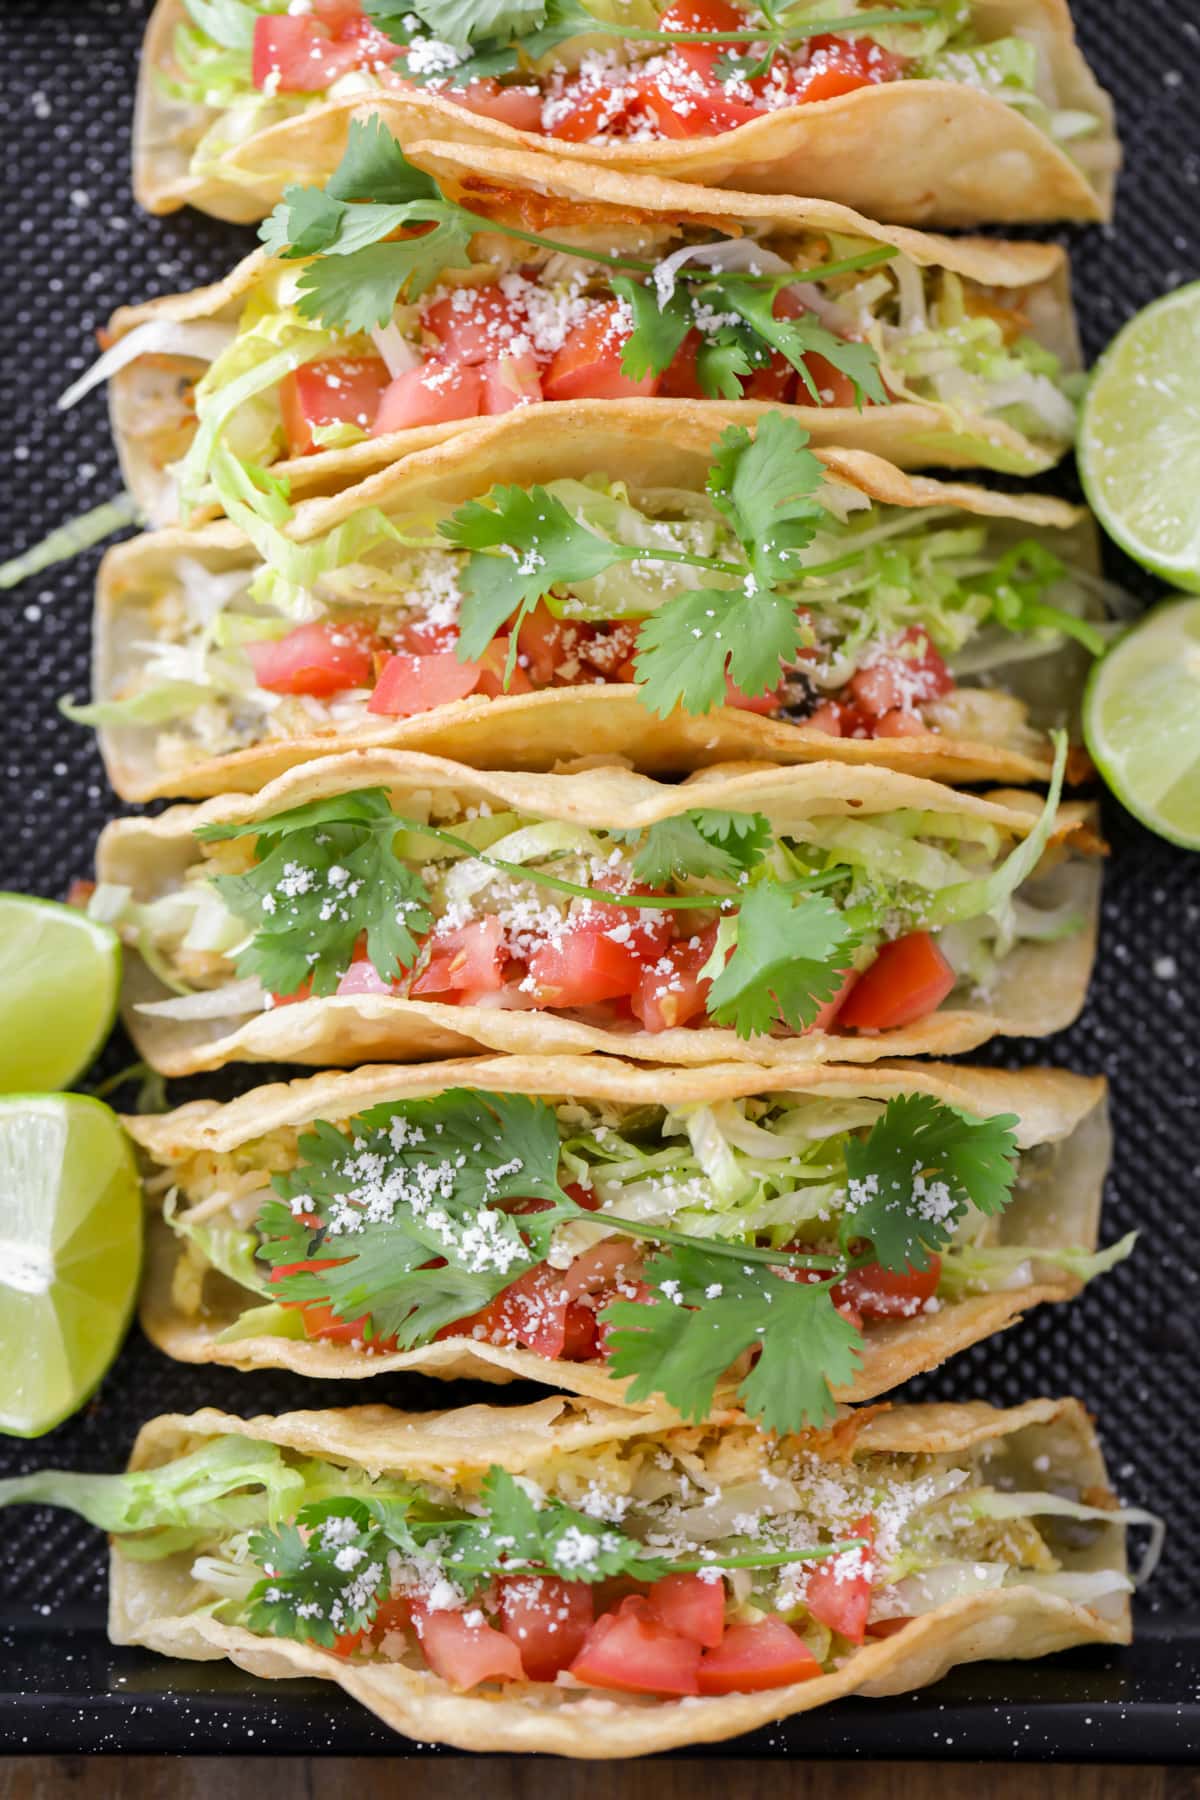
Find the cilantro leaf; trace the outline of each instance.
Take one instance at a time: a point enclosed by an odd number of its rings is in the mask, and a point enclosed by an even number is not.
[[[732,880],[760,863],[773,842],[773,829],[764,814],[695,809],[649,826],[631,865],[636,879],[658,887],[676,878],[692,875]],[[640,836],[641,832],[615,832],[610,835],[628,841]]]
[[[545,0],[418,0],[413,9],[434,37],[459,49],[487,38],[522,39],[543,25],[546,17]]]
[[[742,378],[751,374],[755,365],[747,333],[724,327],[702,343],[697,352],[697,377],[702,388],[709,398],[742,399]]]
[[[447,206],[431,231],[397,241],[375,243],[346,254],[332,253],[319,257],[304,270],[299,282],[298,312],[333,328],[364,332],[389,323],[400,295],[412,302],[433,285],[447,268],[469,264],[469,246],[476,227],[467,216]],[[351,215],[376,210],[361,206],[348,209]],[[421,207],[421,216],[427,219],[433,208]],[[398,209],[379,209],[394,214]]]
[[[247,1621],[252,1630],[314,1642],[330,1649],[340,1636],[365,1630],[372,1624],[380,1601],[388,1595],[391,1580],[387,1557],[393,1541],[374,1519],[369,1503],[345,1498],[334,1503],[301,1508],[295,1521],[253,1535],[249,1542],[250,1555],[268,1572],[247,1597]]]
[[[795,600],[760,585],[751,573],[737,589],[687,589],[670,598],[644,621],[639,631],[635,667],[645,703],[663,718],[680,705],[688,712],[703,714],[725,703],[727,675],[749,696],[765,693],[778,683],[782,666],[792,661],[806,638]]]
[[[736,943],[732,956],[713,981],[708,1000],[709,1017],[717,1024],[732,1026],[742,1038],[767,1032],[778,1018],[799,1034],[812,1026],[822,1005],[834,997],[850,964],[857,933],[848,919],[826,895],[812,892],[790,893],[776,883],[764,882],[748,888],[739,908]]]
[[[344,1131],[322,1121],[299,1141],[300,1166],[272,1179],[280,1200],[266,1203],[257,1220],[265,1258],[279,1268],[324,1255],[337,1260],[325,1268],[287,1273],[274,1284],[282,1297],[295,1301],[325,1300],[339,1318],[370,1316],[372,1335],[396,1339],[402,1349],[431,1340],[437,1331],[478,1311],[534,1264],[545,1259],[556,1224],[588,1216],[558,1184],[560,1140],[555,1110],[541,1100],[453,1089],[428,1100],[384,1104],[360,1115]],[[505,1201],[541,1199],[545,1210],[515,1216],[503,1210]]]
[[[714,504],[728,521],[742,545],[755,578],[766,587],[796,576],[801,572],[798,552],[810,542],[828,516],[816,495],[825,474],[821,463],[808,448],[809,432],[779,411],[764,414],[753,437],[744,427],[729,427],[720,439],[706,485]]]
[[[894,1097],[864,1140],[850,1136],[846,1145],[849,1203],[840,1217],[839,1230],[842,1245],[869,1238],[878,1261],[888,1270],[927,1269],[930,1253],[944,1249],[970,1202],[986,1215],[995,1215],[1009,1203],[1017,1171],[1016,1116],[1004,1114],[982,1119],[921,1093]]]
[[[628,277],[612,277],[610,284],[612,291],[627,303],[632,313],[634,328],[622,347],[621,371],[633,381],[648,375],[659,375],[666,369],[679,349],[692,324],[691,310],[685,293],[676,287],[665,306],[660,305],[657,292],[652,282],[640,282]]]
[[[333,199],[345,202],[366,200],[385,205],[401,205],[419,201],[442,201],[443,197],[434,177],[410,162],[398,141],[378,116],[367,120],[351,120],[347,138],[347,146],[339,165],[325,185],[325,192]]]
[[[498,1466],[492,1466],[482,1485],[481,1497],[487,1506],[483,1519],[452,1530],[446,1565],[456,1579],[487,1580],[499,1570],[525,1569],[551,1572],[568,1580],[593,1582],[630,1574],[652,1581],[669,1572],[670,1560],[649,1553],[642,1544],[609,1523],[592,1517],[551,1496],[537,1506],[512,1475]]]
[[[516,614],[519,622],[555,584],[587,580],[618,562],[633,560],[643,552],[605,540],[577,523],[559,498],[538,485],[528,489],[494,486],[485,502],[471,501],[439,524],[439,531],[452,545],[472,551],[463,574],[458,653],[464,661],[480,656],[504,623]],[[515,653],[516,625],[510,636],[510,653]]]
[[[610,1326],[609,1365],[616,1377],[633,1377],[625,1398],[634,1404],[660,1392],[685,1419],[702,1419],[710,1412],[718,1382],[745,1351],[759,1350],[757,1365],[738,1383],[737,1392],[747,1412],[767,1429],[788,1433],[825,1422],[836,1411],[830,1388],[848,1383],[855,1371],[862,1336],[833,1306],[829,1283],[804,1284],[781,1279],[757,1265],[742,1264],[704,1248],[676,1246],[645,1264],[643,1278],[664,1297],[649,1305],[618,1300],[599,1315]]]
[[[292,258],[318,254],[335,242],[346,208],[343,202],[330,196],[321,187],[290,185],[284,191],[284,197],[263,222],[258,233],[261,242],[271,254],[279,257]]]
[[[814,403],[819,404],[819,390],[804,357],[818,353],[853,382],[859,408],[867,399],[876,404],[887,404],[888,398],[879,371],[877,354],[869,344],[849,342],[826,330],[811,313],[797,318],[778,318],[773,313],[774,295],[771,290],[738,275],[724,275],[714,280],[714,306],[736,312],[761,342],[784,356],[800,375]]]
[[[247,873],[213,876],[213,884],[232,913],[255,930],[253,938],[237,959],[238,975],[257,976],[269,991],[283,995],[293,994],[310,978],[313,995],[330,995],[350,965],[358,936],[365,928],[368,957],[382,978],[391,980],[415,961],[419,938],[432,924],[430,896],[419,874],[396,856],[391,843],[398,828],[384,790],[364,790],[241,826],[208,828],[199,834],[209,840],[250,834],[271,846]]]

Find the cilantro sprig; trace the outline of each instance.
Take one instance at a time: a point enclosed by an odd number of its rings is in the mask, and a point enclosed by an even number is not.
[[[449,269],[469,266],[471,239],[478,233],[503,234],[548,250],[586,258],[599,266],[652,276],[657,265],[643,259],[581,247],[478,214],[445,195],[434,177],[412,165],[381,120],[351,121],[343,162],[323,188],[292,185],[260,230],[260,238],[273,255],[316,258],[300,277],[298,311],[330,328],[358,332],[388,323],[400,298],[414,303]],[[887,404],[876,353],[866,344],[844,342],[808,315],[793,320],[774,317],[775,296],[786,286],[876,266],[898,254],[886,245],[826,265],[769,276],[718,273],[699,265],[679,268],[669,295],[662,296],[654,283],[616,275],[609,285],[631,309],[635,329],[623,347],[622,368],[633,378],[664,371],[690,329],[700,329],[704,342],[697,359],[698,378],[709,397],[739,398],[742,378],[767,365],[773,351],[782,354],[797,371],[815,405],[821,394],[804,358],[819,353],[854,383],[857,403]]]
[[[797,1548],[764,1548],[699,1558],[669,1557],[655,1553],[614,1523],[599,1520],[550,1494],[535,1502],[516,1478],[499,1465],[492,1465],[480,1486],[480,1513],[465,1514],[426,1501],[416,1490],[408,1497],[343,1496],[303,1506],[292,1521],[251,1536],[249,1552],[264,1573],[248,1595],[245,1614],[250,1629],[333,1647],[342,1638],[370,1630],[392,1588],[391,1558],[418,1559],[424,1573],[438,1567],[468,1600],[498,1575],[547,1575],[594,1584],[620,1576],[650,1583],[668,1574],[702,1569],[764,1568],[819,1561],[863,1544],[854,1537]]]
[[[411,80],[461,88],[473,80],[507,74],[532,65],[564,43],[580,35],[601,33],[628,42],[666,47],[682,44],[710,44],[730,46],[717,68],[718,79],[750,79],[767,74],[776,55],[787,46],[824,33],[855,35],[878,28],[928,23],[937,17],[936,8],[886,6],[837,17],[791,19],[765,7],[768,22],[745,26],[740,31],[666,30],[623,23],[619,26],[579,4],[579,0],[420,0],[420,4],[403,8],[394,0],[364,0],[364,6],[399,49],[423,42],[436,42],[458,52],[459,60],[448,70],[439,59],[413,67],[407,58],[399,58],[395,66]],[[757,56],[748,54],[751,44],[763,46]]]
[[[386,790],[377,787],[317,801],[261,820],[201,827],[196,835],[206,843],[253,836],[256,861],[248,871],[211,877],[222,900],[252,934],[235,961],[238,976],[255,977],[274,995],[334,993],[364,932],[367,956],[383,980],[394,980],[418,961],[419,941],[434,925],[434,901],[419,871],[396,854],[395,837],[402,830],[440,841],[504,875],[601,906],[677,912],[701,910],[722,915],[710,1001],[711,1017],[746,1037],[767,1029],[778,1014],[796,1031],[806,1030],[836,991],[871,920],[861,907],[839,910],[827,892],[839,879],[836,868],[784,881],[762,866],[774,834],[764,814],[733,815],[700,808],[650,828],[632,867],[661,868],[668,857],[676,879],[727,872],[735,892],[639,893],[602,889],[493,855],[452,831],[393,812]]]
[[[751,697],[769,692],[806,641],[807,630],[794,595],[783,586],[804,576],[802,552],[828,517],[817,495],[825,472],[802,427],[779,412],[765,413],[754,435],[741,426],[729,427],[718,441],[705,485],[710,499],[730,529],[743,557],[739,561],[666,546],[640,547],[612,542],[578,523],[558,498],[543,488],[494,487],[483,502],[472,501],[441,522],[438,529],[450,544],[469,552],[463,575],[458,654],[464,661],[479,656],[504,622],[511,621],[510,642],[515,643],[519,622],[551,591],[592,577],[617,564],[680,564],[718,575],[722,586],[683,589],[666,600],[640,627],[635,667],[646,704],[664,718],[678,706],[702,714],[725,702],[728,679]]]
[[[862,1346],[861,1331],[838,1310],[833,1289],[850,1271],[873,1261],[893,1271],[921,1270],[949,1241],[968,1203],[991,1215],[1008,1204],[1016,1174],[1015,1117],[981,1119],[923,1095],[893,1098],[865,1137],[845,1139],[846,1203],[838,1223],[838,1247],[805,1252],[693,1236],[605,1210],[605,1229],[655,1247],[638,1272],[654,1297],[649,1306],[618,1298],[599,1314],[608,1331],[612,1373],[630,1379],[631,1401],[661,1393],[686,1419],[706,1417],[722,1379],[747,1351],[757,1357],[736,1388],[745,1411],[766,1428],[788,1433],[831,1417],[834,1389],[852,1381]],[[322,1121],[300,1140],[298,1168],[272,1178],[278,1198],[266,1203],[257,1220],[263,1258],[282,1272],[272,1286],[286,1302],[327,1304],[339,1319],[369,1317],[369,1335],[408,1349],[482,1310],[522,1276],[546,1262],[557,1227],[598,1219],[573,1199],[560,1182],[561,1139],[556,1112],[546,1101],[456,1089],[429,1100],[386,1103],[364,1113],[343,1130]],[[540,1210],[513,1212],[515,1201],[539,1201]]]

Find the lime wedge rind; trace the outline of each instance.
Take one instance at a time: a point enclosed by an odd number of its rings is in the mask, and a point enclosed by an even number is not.
[[[1094,368],[1082,408],[1077,451],[1081,478],[1088,501],[1107,533],[1137,562],[1177,587],[1200,592],[1200,281],[1179,288],[1143,309],[1120,331]]]
[[[1200,849],[1200,598],[1178,597],[1154,608],[1115,644],[1090,673],[1083,704],[1084,735],[1091,756],[1111,790],[1131,814],[1158,835],[1187,849]]]
[[[91,1096],[71,1094],[19,1094],[0,1097],[0,1353],[11,1373],[0,1401],[0,1432],[23,1437],[41,1436],[75,1412],[98,1387],[120,1348],[133,1314],[141,1259],[141,1196],[132,1149],[113,1111]]]
[[[115,933],[73,907],[27,895],[0,891],[0,1093],[31,1089],[49,1091],[68,1087],[89,1067],[111,1030],[116,1014],[121,978],[121,949]]]

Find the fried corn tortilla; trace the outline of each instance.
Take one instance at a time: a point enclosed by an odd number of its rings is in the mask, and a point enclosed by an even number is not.
[[[408,1068],[375,1067],[257,1088],[226,1105],[199,1100],[166,1115],[130,1117],[125,1123],[141,1153],[149,1212],[146,1268],[140,1307],[142,1327],[158,1348],[180,1360],[252,1369],[273,1367],[320,1379],[343,1379],[410,1370],[445,1379],[534,1380],[592,1398],[620,1401],[629,1383],[612,1379],[602,1360],[552,1360],[531,1349],[468,1335],[442,1338],[408,1351],[316,1338],[265,1334],[239,1322],[260,1300],[210,1262],[190,1255],[190,1239],[167,1223],[163,1195],[176,1191],[172,1215],[210,1232],[229,1228],[246,1215],[252,1170],[275,1172],[295,1163],[297,1138],[321,1119],[340,1127],[368,1109],[463,1088],[493,1094],[521,1094],[636,1113],[637,1109],[708,1107],[761,1093],[843,1101],[886,1101],[898,1095],[926,1095],[980,1118],[1014,1114],[1021,1158],[1016,1193],[992,1242],[1031,1248],[1024,1279],[1005,1278],[1005,1285],[939,1302],[938,1309],[871,1323],[855,1380],[834,1394],[846,1403],[874,1398],[1008,1325],[1034,1305],[1070,1298],[1082,1284],[1067,1268],[1036,1262],[1037,1248],[1095,1250],[1110,1140],[1104,1082],[1050,1070],[1010,1072],[920,1062],[855,1069],[833,1067],[775,1084],[745,1065],[717,1065],[695,1070],[650,1070],[606,1058],[481,1058]]]
[[[1059,808],[1046,853],[1021,892],[1023,901],[1070,915],[1070,932],[1020,940],[995,962],[985,992],[957,988],[946,1004],[914,1024],[854,1036],[813,1029],[800,1038],[781,1030],[744,1037],[729,1027],[679,1025],[649,1032],[633,1021],[595,1024],[584,1009],[568,1013],[408,998],[366,991],[297,1000],[234,1017],[180,1018],[140,1010],[170,998],[170,990],[137,951],[135,931],[125,960],[124,1015],[141,1055],[168,1076],[184,1075],[236,1061],[285,1061],[348,1066],[374,1060],[427,1060],[485,1048],[520,1055],[597,1051],[688,1067],[729,1060],[789,1071],[829,1062],[872,1062],[889,1055],[958,1053],[997,1035],[1040,1036],[1067,1026],[1082,1006],[1094,953],[1099,884],[1092,808],[1071,804]],[[203,860],[198,828],[242,825],[364,789],[386,789],[392,811],[430,805],[438,817],[457,818],[483,808],[586,828],[632,830],[700,808],[761,814],[774,830],[803,836],[808,821],[870,818],[907,808],[990,827],[1019,841],[1031,832],[1042,809],[1032,794],[1006,789],[984,799],[897,772],[822,763],[786,770],[751,765],[710,768],[680,785],[661,785],[616,766],[587,768],[570,775],[480,773],[422,754],[375,750],[325,758],[279,777],[255,797],[229,796],[196,808],[176,807],[157,817],[129,817],[108,825],[98,842],[97,881],[126,890],[137,905],[177,891]],[[218,988],[233,978],[226,958],[214,979]]]
[[[1111,1587],[1094,1605],[1053,1590],[1045,1575],[1022,1577],[1019,1564],[1001,1586],[943,1601],[886,1636],[851,1648],[828,1673],[764,1692],[675,1699],[587,1688],[563,1674],[556,1682],[509,1681],[459,1693],[426,1665],[409,1632],[388,1634],[385,1653],[340,1655],[311,1643],[227,1623],[212,1612],[213,1590],[192,1579],[192,1549],[147,1561],[113,1544],[108,1627],[112,1640],[195,1661],[226,1659],[266,1680],[305,1677],[333,1681],[399,1733],[464,1749],[618,1758],[726,1739],[854,1693],[875,1697],[906,1692],[935,1681],[953,1666],[987,1658],[1037,1658],[1077,1644],[1127,1644],[1131,1637],[1122,1520],[1054,1537],[1054,1560],[1077,1589]],[[897,1477],[913,1456],[973,1470],[1034,1493],[1085,1495],[1102,1508],[1113,1505],[1101,1452],[1087,1414],[1076,1400],[1035,1400],[1003,1412],[980,1402],[887,1409],[816,1439],[748,1442],[736,1421],[696,1430],[595,1402],[546,1401],[515,1408],[468,1407],[443,1414],[405,1415],[379,1406],[241,1419],[213,1410],[155,1418],[141,1430],[130,1469],[153,1470],[229,1434],[376,1477],[429,1482],[454,1494],[476,1495],[485,1470],[499,1468],[553,1490],[578,1469],[629,1464],[642,1442],[659,1455],[681,1454],[694,1472],[731,1462],[737,1438],[741,1459],[816,1452],[836,1483],[864,1456]]]
[[[982,89],[951,81],[904,79],[777,111],[711,137],[598,144],[552,139],[554,157],[617,175],[648,174],[715,187],[783,194],[818,194],[874,217],[902,223],[950,226],[1110,217],[1119,154],[1111,101],[1095,80],[1078,49],[1066,0],[972,0],[972,13],[981,41],[1016,35],[1034,43],[1041,54],[1044,97],[1053,107],[1091,114],[1099,127],[1075,143],[1070,157],[1016,108]],[[450,140],[475,152],[547,149],[548,138],[479,115],[428,89],[323,100],[255,129],[243,142],[223,148],[211,141],[199,167],[193,157],[197,143],[220,118],[219,110],[172,99],[161,87],[176,31],[187,17],[182,0],[158,0],[144,40],[133,134],[133,184],[138,204],[161,214],[189,203],[220,218],[249,223],[267,215],[290,183],[323,181],[343,155],[350,118],[378,115],[405,147],[433,139]]]
[[[812,233],[892,246],[921,270],[950,272],[971,285],[986,308],[988,296],[1028,322],[1025,329],[1070,372],[1080,369],[1081,357],[1070,298],[1068,260],[1061,246],[980,238],[946,238],[874,223],[835,203],[699,188],[651,176],[625,176],[536,153],[495,149],[481,170],[470,152],[452,143],[414,145],[411,158],[437,178],[443,191],[478,213],[520,224],[533,214],[538,232],[569,233],[571,242],[659,262],[680,246],[685,226],[704,226],[726,237],[746,236],[792,261],[796,241]],[[151,522],[162,527],[178,520],[178,494],[168,466],[183,456],[196,427],[189,389],[208,365],[198,356],[162,347],[172,326],[235,327],[250,297],[290,287],[304,263],[271,257],[259,249],[215,285],[118,309],[108,324],[108,340],[116,346],[140,329],[148,349],[115,372],[108,387],[114,434],[127,484]],[[817,443],[873,451],[901,467],[983,465],[1030,475],[1050,465],[1056,453],[1002,418],[960,416],[933,402],[899,398],[886,406],[804,405],[801,418]],[[288,457],[271,465],[296,497],[339,490],[401,456],[477,430],[480,421],[467,419],[370,436],[360,443]],[[713,436],[726,421],[750,423],[767,408],[763,401],[712,401]],[[669,417],[676,402],[664,399],[637,406],[643,427]],[[544,267],[551,253],[528,245],[520,247],[521,270]],[[490,262],[503,246],[518,254],[511,240],[497,238],[485,247]],[[595,402],[601,423],[612,402]]]
[[[682,773],[703,764],[746,758],[788,763],[827,757],[954,781],[1039,779],[1050,765],[1046,726],[1072,723],[1088,658],[1079,645],[1062,636],[1043,649],[1024,633],[1004,633],[985,687],[961,686],[934,707],[946,728],[888,737],[835,737],[810,725],[727,705],[701,715],[677,709],[660,719],[632,682],[596,681],[487,698],[477,692],[404,718],[368,712],[318,715],[308,705],[290,729],[272,712],[253,743],[209,755],[184,717],[169,738],[165,723],[103,725],[99,740],[111,783],[126,800],[255,791],[288,769],[331,750],[366,747],[424,751],[483,767],[549,769],[572,756],[621,759],[649,772]],[[404,519],[440,517],[502,483],[524,485],[611,472],[631,494],[703,489],[716,440],[711,402],[677,402],[665,418],[656,401],[581,402],[518,410],[377,471],[343,493],[302,503],[287,530],[301,544],[315,542],[369,507]],[[214,589],[264,566],[258,553],[237,528],[224,520],[189,532],[176,528],[129,539],[108,552],[100,568],[94,628],[94,700],[118,703],[144,680],[148,644],[172,645],[191,572]],[[1011,494],[902,472],[869,451],[826,448],[819,452],[834,507],[859,500],[906,509],[953,507],[969,522],[988,522],[992,558],[1030,540],[1051,551],[1068,570],[1063,584],[1091,614],[1102,608],[1091,574],[1096,562],[1094,527],[1082,510],[1045,494]]]

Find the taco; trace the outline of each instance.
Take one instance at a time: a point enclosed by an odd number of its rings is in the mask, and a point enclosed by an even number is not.
[[[941,238],[874,224],[841,206],[707,189],[561,164],[546,155],[497,150],[479,172],[462,146],[416,145],[408,225],[452,223],[433,254],[421,237],[395,240],[394,213],[379,208],[379,238],[395,263],[396,293],[380,285],[379,251],[362,232],[363,207],[330,205],[325,254],[299,259],[257,250],[214,286],[118,310],[108,326],[104,356],[63,397],[68,405],[108,377],[115,434],[128,485],[154,525],[196,520],[206,507],[212,450],[222,437],[243,457],[288,479],[291,496],[337,489],[413,450],[472,429],[478,419],[537,402],[658,400],[651,422],[674,400],[711,398],[716,421],[752,422],[768,404],[795,403],[817,442],[876,451],[903,467],[977,464],[1025,475],[1048,467],[1071,446],[1080,364],[1065,251],[1058,245]],[[356,173],[356,201],[394,191],[400,149],[381,127],[353,126],[346,168],[374,159],[377,174]],[[295,237],[317,249],[302,220],[314,191],[297,189],[267,227],[274,248],[290,253]],[[343,253],[340,240],[352,225],[358,249]]]
[[[140,204],[161,213],[189,203],[227,219],[250,221],[268,214],[289,181],[326,179],[343,155],[350,118],[377,115],[404,144],[444,138],[481,150],[551,148],[562,161],[753,191],[818,194],[892,222],[949,224],[1109,217],[1119,157],[1111,106],[1079,52],[1065,0],[945,0],[900,9],[853,0],[834,22],[821,7],[793,8],[782,25],[732,0],[641,0],[616,10],[610,0],[531,0],[496,33],[496,8],[403,7],[380,0],[318,0],[298,18],[260,0],[229,0],[218,10],[200,0],[159,0],[146,33],[134,129],[134,189]]]
[[[0,1483],[0,1501],[69,1506],[112,1534],[109,1637],[193,1660],[228,1659],[258,1677],[328,1679],[408,1737],[473,1749],[617,1758],[720,1740],[854,1693],[877,1696],[912,1691],[965,1661],[1042,1656],[1073,1645],[1131,1641],[1125,1527],[1150,1524],[1154,1532],[1140,1574],[1151,1571],[1162,1533],[1153,1515],[1117,1504],[1088,1415],[1076,1400],[1037,1400],[1003,1411],[978,1403],[859,1410],[823,1431],[775,1439],[732,1417],[694,1427],[593,1402],[547,1401],[413,1416],[378,1406],[240,1419],[214,1410],[155,1418],[140,1432],[125,1476],[46,1472]]]
[[[253,1090],[228,1105],[197,1101],[168,1116],[130,1118],[151,1213],[140,1319],[152,1343],[177,1359],[338,1379],[408,1370],[441,1378],[526,1379],[625,1404],[670,1404],[685,1417],[708,1414],[734,1379],[743,1410],[782,1432],[822,1422],[829,1400],[867,1401],[1011,1323],[1040,1302],[1067,1299],[1131,1250],[1132,1238],[1097,1253],[1099,1209],[1110,1144],[1104,1083],[1056,1071],[1004,1072],[918,1062],[860,1070],[833,1067],[767,1087],[762,1072],[733,1064],[668,1074],[597,1057],[479,1059],[409,1068],[376,1067]],[[728,1345],[728,1369],[682,1370],[705,1331]],[[651,1333],[635,1328],[643,1305],[658,1309]],[[741,1334],[759,1346],[752,1374]]]
[[[109,824],[100,838],[90,914],[113,925],[127,944],[124,996],[128,1026],[147,1061],[174,1076],[239,1060],[351,1065],[369,1060],[422,1061],[477,1048],[550,1055],[595,1050],[686,1066],[733,1060],[786,1070],[907,1053],[957,1053],[998,1034],[1041,1035],[1066,1026],[1081,1008],[1093,955],[1099,882],[1088,808],[1058,805],[1062,755],[1045,804],[1014,790],[983,798],[891,772],[817,763],[790,770],[715,768],[681,785],[662,785],[613,765],[562,775],[483,774],[429,756],[371,750],[323,759],[273,781],[256,797],[230,797]]]
[[[326,751],[371,746],[422,749],[480,766],[546,768],[585,752],[668,773],[744,756],[787,763],[829,756],[957,780],[1044,780],[1051,762],[1047,727],[1074,725],[1088,655],[1104,648],[1092,521],[1066,502],[905,475],[866,451],[811,451],[796,420],[776,411],[718,436],[708,402],[682,402],[651,431],[643,403],[566,402],[493,420],[473,435],[406,458],[342,494],[290,508],[221,450],[216,463],[230,521],[127,539],[104,558],[97,588],[93,704],[65,709],[78,722],[98,726],[109,778],[124,799],[246,791]]]

